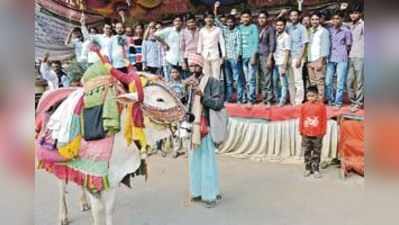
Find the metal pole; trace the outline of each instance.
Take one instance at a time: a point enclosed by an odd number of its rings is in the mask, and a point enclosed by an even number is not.
[[[303,0],[297,0],[298,4],[298,9],[301,13],[302,11]]]

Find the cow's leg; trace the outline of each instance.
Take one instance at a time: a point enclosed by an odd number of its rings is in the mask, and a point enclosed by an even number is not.
[[[105,225],[105,208],[102,201],[102,193],[98,193],[94,194],[89,192],[87,192],[90,200],[91,209],[94,223],[94,225]]]
[[[112,222],[113,218],[112,215],[113,215],[116,189],[115,188],[111,188],[110,190],[103,192],[103,202],[105,206],[105,213],[106,225],[110,225],[114,224]]]
[[[66,184],[64,181],[60,180],[59,183],[59,224],[61,225],[65,225],[69,224],[67,213],[68,215],[68,212],[66,198]]]
[[[82,190],[80,200],[80,208],[82,212],[90,210],[90,206],[87,199],[87,193],[86,189],[82,187]]]

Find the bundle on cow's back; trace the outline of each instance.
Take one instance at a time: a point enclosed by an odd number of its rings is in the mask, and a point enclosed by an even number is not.
[[[144,115],[154,122],[172,123],[182,119],[184,112],[184,108],[174,95],[159,81],[152,81],[144,76],[139,76],[135,73],[129,74],[122,74],[107,64],[95,64],[88,68],[82,78],[83,88],[58,89],[45,94],[39,103],[36,121],[39,132],[36,141],[36,150],[39,167],[52,173],[60,179],[73,182],[84,187],[93,192],[101,191],[110,186],[110,164],[114,148],[129,148],[128,152],[137,150],[132,143],[136,143],[140,148],[141,153],[145,153],[147,141],[144,123]],[[118,174],[111,174],[114,178],[113,182],[120,182],[123,171]],[[140,159],[136,165],[127,165],[129,171],[135,169],[139,172]],[[127,103],[127,106],[117,103],[118,96],[121,101]],[[123,82],[131,93],[126,95]],[[125,99],[132,99],[131,103]],[[132,159],[135,157],[125,156]]]

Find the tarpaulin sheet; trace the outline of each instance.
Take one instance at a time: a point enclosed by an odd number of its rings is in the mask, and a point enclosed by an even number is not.
[[[364,158],[365,154],[364,137],[364,122],[356,120],[343,120],[340,124],[340,128],[339,151],[338,149],[341,159],[341,165],[347,174],[350,171],[354,171],[364,176],[365,168]]]

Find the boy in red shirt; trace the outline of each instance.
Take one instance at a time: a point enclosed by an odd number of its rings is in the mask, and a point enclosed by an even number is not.
[[[307,177],[313,173],[315,178],[321,178],[321,175],[319,171],[319,167],[321,154],[322,141],[323,137],[326,133],[327,123],[327,112],[326,107],[318,98],[318,90],[316,86],[312,86],[307,89],[306,98],[307,96],[307,102],[302,105],[300,113],[299,129],[302,136],[302,147],[304,148],[305,170],[304,176]]]

